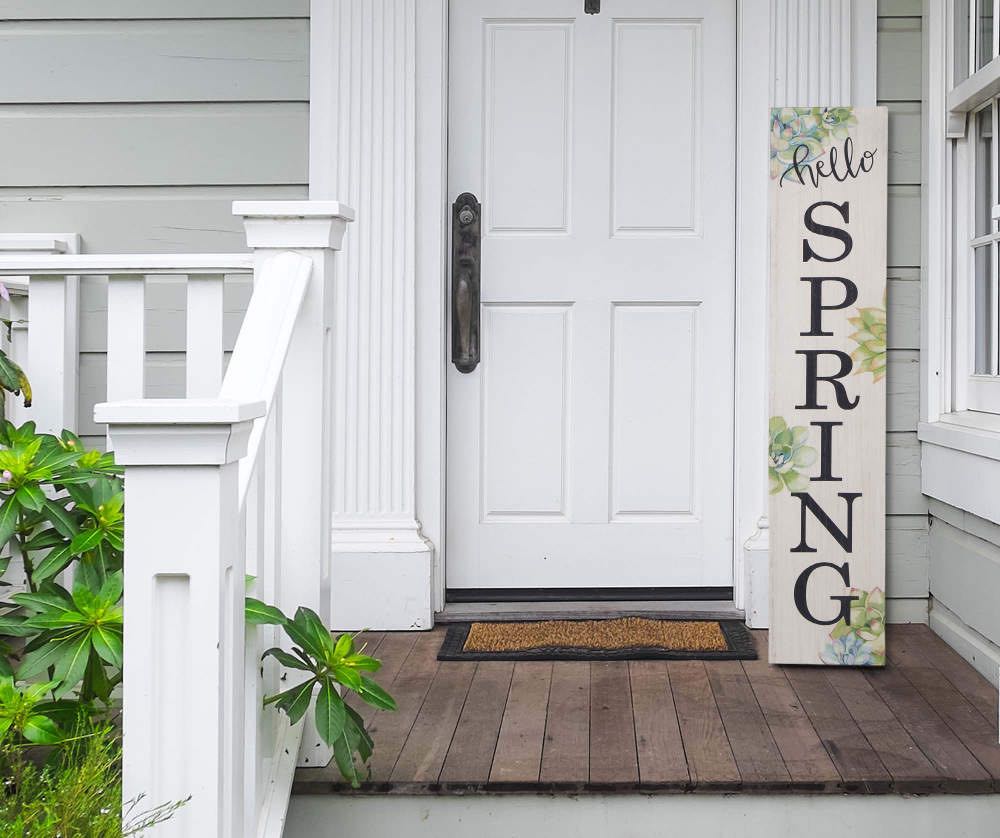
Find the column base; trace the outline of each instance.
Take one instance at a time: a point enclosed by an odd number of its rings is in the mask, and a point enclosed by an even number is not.
[[[748,627],[756,629],[769,629],[769,530],[765,519],[758,524],[758,530],[745,543],[743,549],[744,587],[744,598],[745,620]]]
[[[335,530],[331,574],[331,621],[333,630],[413,631],[428,630],[434,626],[432,589],[433,569],[433,550],[428,542],[414,532],[390,534],[384,531],[370,532],[365,538],[355,531],[349,535]]]

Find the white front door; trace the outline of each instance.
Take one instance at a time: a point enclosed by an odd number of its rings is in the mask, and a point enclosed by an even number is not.
[[[471,374],[448,367],[447,585],[448,589],[678,587],[727,587],[732,585],[733,527],[735,226],[735,6],[732,0],[603,0],[600,14],[584,15],[584,0],[452,0],[450,14],[449,195],[472,191],[482,203],[481,362]]]

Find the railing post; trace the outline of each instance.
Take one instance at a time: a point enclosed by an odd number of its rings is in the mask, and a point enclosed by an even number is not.
[[[253,419],[263,414],[263,404],[213,400],[163,400],[126,401],[96,405],[95,420],[107,424],[118,462],[126,468],[125,551],[128,556],[124,600],[126,632],[123,694],[124,802],[142,795],[146,807],[192,797],[174,817],[156,830],[164,838],[236,838],[243,835],[244,661],[244,557],[240,544],[237,461],[245,454]]]
[[[353,210],[333,201],[279,201],[271,202],[234,202],[233,213],[244,218],[248,245],[255,251],[257,265],[280,251],[295,251],[311,258],[313,265],[309,283],[287,355],[281,385],[283,412],[280,444],[281,558],[278,603],[288,614],[301,604],[312,608],[330,626],[330,597],[332,434],[331,404],[332,378],[330,341],[333,316],[334,253],[341,248],[346,225],[354,218]],[[301,765],[326,764],[331,756],[311,727],[311,713],[307,718],[300,755]]]

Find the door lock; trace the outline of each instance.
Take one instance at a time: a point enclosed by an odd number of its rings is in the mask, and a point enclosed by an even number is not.
[[[479,337],[480,327],[480,278],[481,206],[475,196],[470,193],[461,193],[453,205],[452,246],[452,361],[460,373],[470,373],[478,366],[480,355]]]

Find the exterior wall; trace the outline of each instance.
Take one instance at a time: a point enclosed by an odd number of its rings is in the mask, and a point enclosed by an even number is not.
[[[231,213],[232,200],[307,197],[309,0],[0,0],[0,189],[0,233],[81,233],[83,252],[226,252],[246,249],[241,224]],[[184,290],[169,280],[150,282],[147,297],[147,396],[183,396]],[[81,288],[81,329],[79,429],[95,445],[104,438],[92,420],[92,405],[104,397],[105,289],[99,280],[87,280]],[[227,295],[227,342],[231,350],[249,289],[235,285]]]
[[[938,501],[930,499],[930,589],[932,596],[930,626],[992,682],[996,682],[997,668],[1000,663],[1000,611],[997,607],[997,592],[1000,588],[1000,525]]]
[[[0,90],[0,150],[8,163],[0,168],[0,232],[80,232],[85,252],[242,250],[243,234],[229,207],[235,198],[299,198],[307,195],[308,111],[308,0],[88,0],[0,0],[0,76],[8,81]],[[888,590],[895,619],[923,618],[928,590],[928,537],[925,498],[920,494],[917,424],[919,354],[921,54],[920,0],[879,0],[877,100],[890,108],[889,273],[890,324],[888,470]],[[165,280],[150,284],[147,302],[147,395],[161,397],[183,394],[184,297],[181,285]],[[92,405],[104,397],[105,291],[100,281],[88,281],[82,288],[80,430],[95,445],[104,439],[92,421]],[[247,286],[233,285],[227,296],[227,342],[231,348],[248,292]]]
[[[889,182],[888,301],[889,335],[887,429],[887,583],[890,621],[922,621],[926,619],[929,553],[926,499],[920,494],[919,445],[916,434],[919,401],[921,145],[922,47],[920,0],[879,0],[877,102],[889,108]]]

